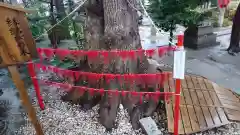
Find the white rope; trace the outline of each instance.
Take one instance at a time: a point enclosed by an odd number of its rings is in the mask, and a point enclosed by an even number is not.
[[[163,36],[168,35],[170,34],[164,34],[166,33],[162,34],[164,33],[162,32],[161,31],[155,24],[147,12],[141,0],[139,0],[142,8],[143,8],[145,14],[152,24],[159,34],[164,35]],[[170,44],[174,45],[176,44],[170,41],[168,41]],[[171,37],[170,36],[170,38],[171,38]]]
[[[81,3],[71,12],[61,20],[51,27],[45,32],[36,38],[34,39],[37,40],[44,35],[48,34],[47,33],[58,25],[71,15],[76,12],[79,8],[83,6],[83,4],[88,0],[85,0]]]

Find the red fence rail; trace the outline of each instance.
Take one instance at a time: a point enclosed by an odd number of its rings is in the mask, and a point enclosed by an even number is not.
[[[101,74],[85,72],[79,72],[68,70],[60,69],[56,67],[51,66],[47,66],[40,64],[35,64],[32,62],[28,62],[28,68],[35,90],[38,102],[41,109],[43,110],[44,106],[43,99],[40,92],[40,88],[38,82],[39,81],[49,85],[56,85],[64,88],[70,90],[73,88],[77,88],[82,92],[89,92],[91,96],[98,92],[102,95],[106,93],[111,94],[125,96],[126,94],[130,94],[134,96],[139,96],[142,101],[142,96],[150,98],[154,98],[158,102],[159,97],[163,96],[165,100],[168,100],[169,96],[175,96],[174,123],[174,135],[178,135],[179,115],[181,80],[176,78],[175,84],[176,88],[176,92],[161,92],[158,90],[155,92],[138,92],[131,90],[132,91],[122,90],[109,90],[90,88],[85,87],[81,86],[76,86],[64,83],[60,83],[52,82],[48,80],[38,80],[35,72],[35,68],[41,68],[45,71],[49,72],[49,71],[63,74],[67,75],[71,77],[79,78],[79,76],[85,76],[86,78],[93,77],[92,79],[100,78],[104,78],[107,80],[112,78],[124,81],[129,83],[138,82],[149,80],[152,80],[151,83],[158,83],[160,87],[163,87],[164,81],[168,80],[165,75],[168,73],[150,74],[126,74],[122,75],[106,74]],[[63,58],[68,55],[72,55],[79,56],[87,55],[89,59],[93,59],[98,56],[103,56],[105,60],[103,61],[107,62],[112,55],[119,56],[124,60],[128,57],[135,59],[136,57],[140,57],[145,53],[148,57],[152,57],[154,53],[158,53],[159,56],[161,56],[168,51],[173,50],[173,51],[177,49],[176,47],[161,47],[155,51],[155,49],[145,50],[127,50],[129,51],[121,50],[103,51],[99,50],[83,51],[70,50],[60,49],[38,48],[38,52],[41,59],[43,59],[43,55],[46,57],[50,58],[56,55],[62,59]],[[183,48],[183,35],[178,35],[178,45],[177,43],[178,48]]]

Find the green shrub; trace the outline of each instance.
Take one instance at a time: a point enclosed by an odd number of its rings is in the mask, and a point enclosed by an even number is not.
[[[231,22],[228,18],[224,18],[223,25],[223,27],[231,26],[232,24],[232,20]]]
[[[212,23],[213,27],[218,27],[218,18],[219,12],[215,11],[213,11],[212,14],[211,19],[210,19]]]
[[[44,32],[44,27],[38,24],[30,23],[30,27],[32,34],[34,38],[40,35]]]

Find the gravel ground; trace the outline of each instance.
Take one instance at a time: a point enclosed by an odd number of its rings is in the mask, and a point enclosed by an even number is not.
[[[105,129],[98,121],[98,110],[99,106],[98,105],[88,111],[82,111],[78,105],[73,106],[67,103],[62,102],[60,99],[60,95],[64,94],[63,90],[59,88],[48,86],[42,86],[42,93],[45,103],[46,109],[42,111],[40,109],[36,103],[36,98],[33,98],[33,104],[37,110],[37,114],[43,127],[44,133],[47,135],[143,135],[141,130],[136,131],[132,129],[131,123],[130,125],[129,121],[129,117],[126,111],[120,104],[120,106],[117,118],[117,122],[118,128],[113,130],[111,133],[105,131]],[[27,122],[27,124],[20,128],[20,130],[16,133],[19,135],[34,135],[35,133],[34,128],[30,122]],[[26,116],[26,120],[29,121],[27,117]]]
[[[111,133],[107,133],[104,128],[98,121],[98,110],[99,106],[95,106],[92,110],[86,111],[82,111],[79,106],[75,105],[76,106],[73,106],[67,103],[62,102],[58,97],[58,99],[54,99],[54,95],[50,95],[53,93],[46,95],[44,96],[45,100],[48,95],[48,102],[44,105],[46,105],[46,109],[43,111],[37,110],[40,121],[43,126],[44,133],[47,135],[111,135],[142,135],[141,131],[133,131],[133,130],[130,123],[129,122],[129,117],[125,114],[127,114],[125,110],[124,110],[122,106],[120,106],[120,110],[118,114],[117,120],[118,128],[113,130]],[[21,128],[19,135],[21,134],[27,135],[31,135],[35,134],[33,127],[30,123]],[[54,91],[53,87],[48,89],[52,92]]]
[[[131,125],[129,122],[129,117],[127,113],[120,104],[120,106],[116,122],[117,122],[118,128],[113,130],[112,132],[106,132],[104,127],[98,122],[98,110],[99,106],[96,106],[92,109],[88,111],[82,111],[78,105],[73,106],[67,103],[62,102],[60,99],[60,95],[64,94],[63,90],[59,88],[48,86],[42,86],[42,93],[45,103],[46,109],[43,111],[41,111],[37,104],[34,92],[33,90],[30,90],[33,98],[32,100],[33,104],[37,110],[37,114],[43,127],[45,135],[143,135],[142,131],[140,130],[137,131],[133,130]],[[204,132],[193,134],[196,135],[240,135],[240,123],[234,123],[213,129]],[[163,105],[158,111],[153,114],[153,119],[158,122],[159,129],[161,130],[163,135],[171,135],[167,131],[165,111]],[[27,122],[17,131],[16,135],[34,135],[35,131],[32,125],[29,121],[27,117],[25,116]]]

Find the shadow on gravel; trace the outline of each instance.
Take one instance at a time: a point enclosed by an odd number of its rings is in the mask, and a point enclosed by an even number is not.
[[[3,69],[0,69],[0,135],[13,135],[17,134],[15,132],[19,130],[20,126],[21,126],[26,123],[25,119],[24,118],[24,110],[23,110],[20,102],[19,97],[17,90],[13,84],[13,83],[8,75],[8,71]]]

